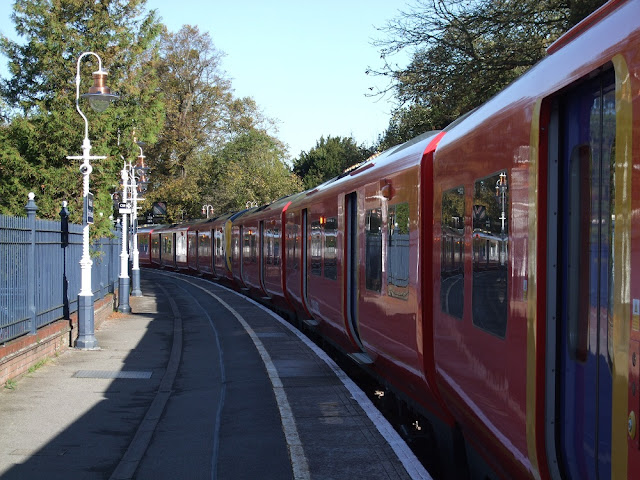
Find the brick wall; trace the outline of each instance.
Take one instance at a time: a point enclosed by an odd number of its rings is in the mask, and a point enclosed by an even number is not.
[[[29,368],[44,359],[52,357],[71,347],[77,338],[77,313],[73,313],[70,319],[59,320],[39,329],[35,335],[24,335],[0,346],[0,385],[4,385],[9,380],[20,376],[27,372]],[[95,302],[94,323],[96,330],[102,321],[114,312],[114,295],[107,295],[106,297]]]

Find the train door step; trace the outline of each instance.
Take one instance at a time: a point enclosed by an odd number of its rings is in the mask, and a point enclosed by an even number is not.
[[[350,353],[349,356],[350,357],[357,363],[364,365],[368,365],[373,364],[373,360],[367,353],[361,352],[357,352],[359,353]]]
[[[316,328],[319,324],[319,321],[314,319],[304,319],[303,322],[306,325],[312,328]]]

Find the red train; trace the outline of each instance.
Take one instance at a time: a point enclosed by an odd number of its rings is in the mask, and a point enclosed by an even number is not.
[[[550,47],[546,58],[497,96],[442,132],[431,132],[385,152],[353,170],[314,189],[260,207],[198,223],[140,230],[141,263],[209,274],[289,313],[376,373],[428,417],[445,459],[464,454],[471,478],[592,479],[640,479],[640,447],[637,423],[640,407],[640,227],[637,221],[640,208],[640,0],[613,1],[580,23]]]

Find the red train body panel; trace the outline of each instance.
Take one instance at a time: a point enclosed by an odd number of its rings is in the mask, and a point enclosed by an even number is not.
[[[314,189],[262,207],[220,217],[198,226],[160,227],[138,233],[149,248],[140,264],[210,273],[264,301],[286,310],[384,380],[430,420],[446,459],[453,449],[463,449],[473,478],[640,479],[640,444],[637,424],[640,408],[640,279],[634,265],[640,264],[640,227],[635,221],[640,205],[640,0],[613,1],[582,22],[550,48],[548,57],[483,106],[438,134],[430,133],[385,152],[357,168]],[[176,243],[182,232],[193,237],[182,260]],[[201,253],[201,243],[209,244],[211,253]]]

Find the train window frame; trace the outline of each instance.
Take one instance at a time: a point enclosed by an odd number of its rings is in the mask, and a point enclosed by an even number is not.
[[[509,228],[511,217],[511,209],[508,180],[510,176],[508,170],[504,169],[474,181],[472,212],[472,323],[477,328],[501,339],[505,339],[508,326],[509,280]]]
[[[441,213],[441,244],[440,287],[440,305],[441,311],[459,320],[464,318],[464,290],[465,240],[465,223],[466,191],[464,186],[460,185],[442,192]]]
[[[333,280],[337,280],[337,245],[338,223],[337,217],[329,217],[320,222],[323,224],[324,246],[324,277]]]
[[[365,221],[365,287],[367,290],[380,293],[382,290],[382,258],[383,244],[382,237],[383,219],[381,206],[375,208],[366,210]]]
[[[409,297],[410,269],[410,246],[411,224],[411,210],[408,202],[402,202],[391,205],[388,205],[388,225],[386,250],[387,268],[387,294],[389,297],[396,298],[407,301]]]

